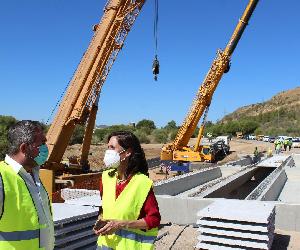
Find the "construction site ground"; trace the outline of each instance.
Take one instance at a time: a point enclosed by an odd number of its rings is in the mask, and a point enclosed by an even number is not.
[[[155,244],[156,249],[194,249],[197,242],[197,234],[198,236],[197,227],[193,227],[192,225],[180,225],[172,224],[162,218],[162,222],[160,230],[159,229],[158,239]],[[243,156],[253,154],[255,147],[258,147],[258,152],[266,153],[270,147],[274,151],[274,144],[260,141],[233,139],[230,143],[230,154],[216,164],[221,165],[231,161],[237,160]],[[275,238],[271,250],[291,249],[300,249],[300,233],[291,231],[275,230]],[[92,145],[89,157],[89,162],[90,160],[92,170],[100,170],[103,166],[102,160],[106,149],[106,144],[102,144],[100,145]],[[159,157],[162,144],[143,144],[142,146],[144,149],[147,159],[150,159]],[[173,177],[175,173],[169,173],[169,175],[165,175],[165,169],[163,169],[164,174],[160,174],[160,168],[151,168],[149,171],[150,177],[154,182],[163,179]],[[69,147],[64,156],[66,158],[73,155],[80,155],[80,145],[74,145]],[[282,152],[285,154],[300,153],[300,148],[292,148],[291,151]],[[193,138],[190,142],[192,146],[194,142]]]
[[[266,153],[269,148],[271,148],[275,154],[274,144],[260,141],[252,140],[244,140],[234,139],[230,141],[230,153],[216,164],[221,165],[231,161],[237,160],[243,156],[253,154],[255,147],[258,147],[258,151],[261,152]],[[88,159],[90,163],[91,169],[95,171],[99,170],[103,168],[103,159],[105,151],[107,148],[107,144],[103,143],[98,145],[91,145],[90,154]],[[163,144],[142,144],[147,160],[160,157],[161,147],[162,149]],[[80,157],[80,144],[69,146],[64,155],[63,159],[66,160],[70,157],[75,156]],[[166,175],[157,175],[159,169],[152,168],[149,172],[150,172],[150,178],[155,181],[166,178]],[[295,153],[300,153],[300,148],[292,148],[291,151],[283,152],[288,154]],[[191,138],[189,145],[194,145],[197,138]]]

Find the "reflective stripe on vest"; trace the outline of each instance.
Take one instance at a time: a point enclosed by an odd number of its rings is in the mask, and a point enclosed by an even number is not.
[[[96,250],[115,250],[112,248],[110,248],[106,246],[102,245],[103,246],[97,246]]]
[[[119,229],[121,230],[118,230],[114,233],[117,235],[124,238],[129,239],[142,243],[147,243],[154,244],[154,242],[156,238],[156,236],[150,236],[138,234],[134,232],[125,230],[123,229]]]
[[[39,229],[35,229],[37,230],[18,231],[14,232],[0,232],[0,241],[14,241],[29,240],[34,239],[39,237]]]

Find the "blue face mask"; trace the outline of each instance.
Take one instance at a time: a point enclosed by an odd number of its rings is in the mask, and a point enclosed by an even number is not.
[[[44,164],[46,161],[48,157],[49,153],[49,152],[48,148],[46,144],[42,144],[39,148],[39,154],[38,156],[34,158],[34,160],[39,166]]]

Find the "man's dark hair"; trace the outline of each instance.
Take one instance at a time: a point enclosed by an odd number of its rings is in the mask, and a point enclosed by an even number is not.
[[[14,155],[18,153],[20,145],[23,143],[27,143],[30,144],[34,142],[35,140],[36,131],[39,130],[43,130],[42,127],[41,123],[37,121],[25,120],[23,120],[16,123],[9,128],[8,133],[8,154],[10,155]]]
[[[145,157],[145,154],[142,148],[138,139],[132,132],[126,131],[115,131],[117,132],[112,132],[108,137],[108,143],[110,139],[110,138],[114,136],[116,137],[119,144],[125,150],[130,148],[132,151],[131,155],[129,157],[128,167],[125,173],[125,176],[128,177],[129,175],[133,175],[139,172],[148,176],[149,176],[148,169],[148,164]]]

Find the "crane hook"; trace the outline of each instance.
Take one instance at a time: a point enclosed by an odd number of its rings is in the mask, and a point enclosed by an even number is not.
[[[152,71],[154,75],[154,80],[157,81],[157,76],[159,73],[159,62],[156,54],[152,65]]]

